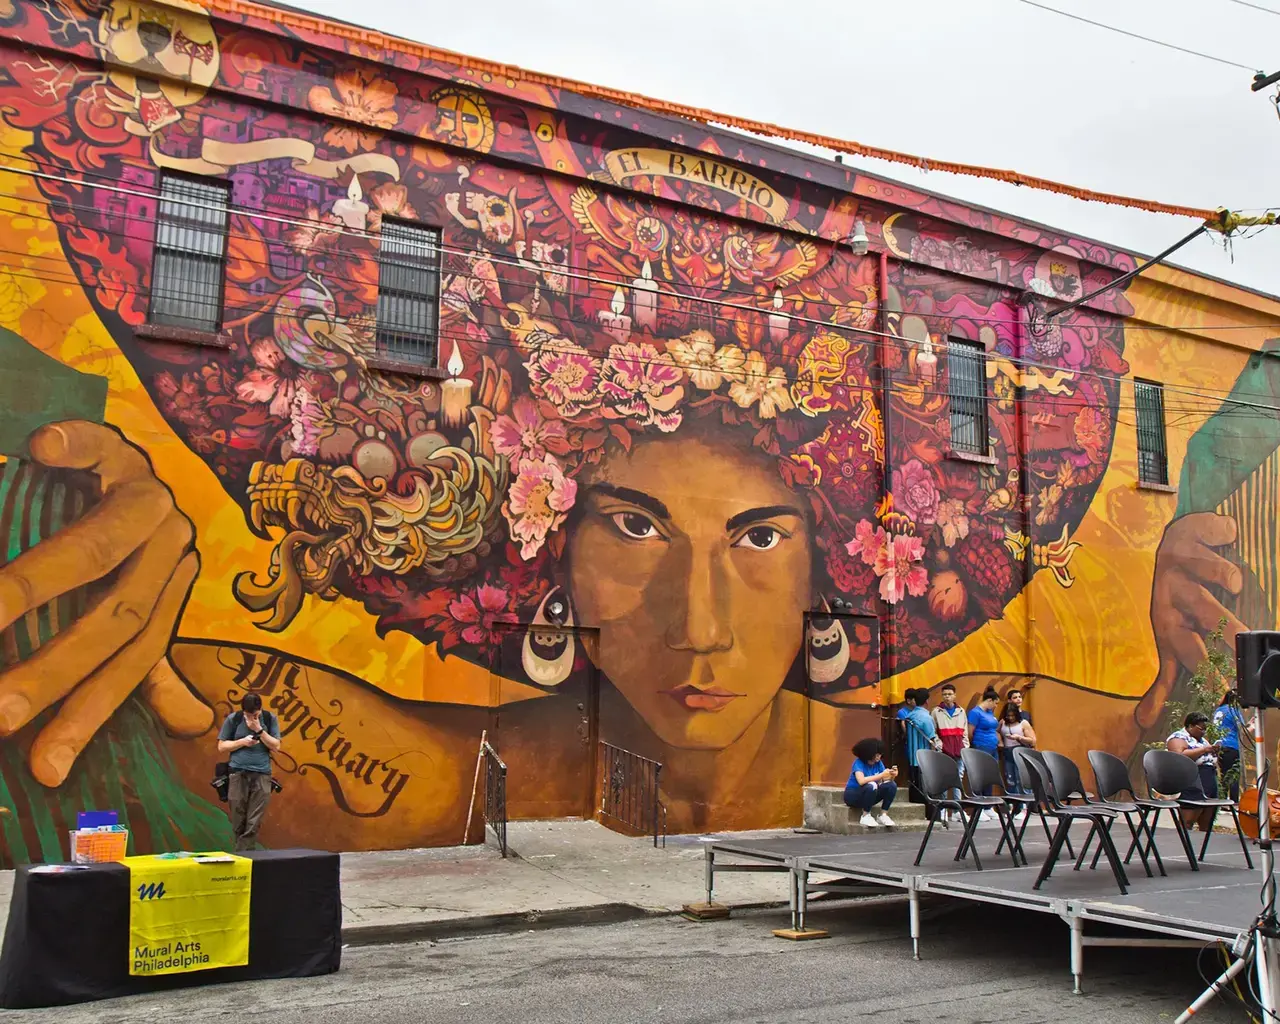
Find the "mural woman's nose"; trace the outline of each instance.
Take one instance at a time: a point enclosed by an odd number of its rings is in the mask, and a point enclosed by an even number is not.
[[[734,641],[729,614],[726,567],[723,554],[690,547],[679,561],[670,613],[671,617],[666,639],[669,646],[678,650],[689,650],[699,654],[704,654],[731,649]]]

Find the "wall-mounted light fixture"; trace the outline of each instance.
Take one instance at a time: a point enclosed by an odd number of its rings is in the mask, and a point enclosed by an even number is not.
[[[856,255],[865,255],[869,249],[869,239],[866,233],[864,222],[860,219],[856,219],[853,234],[848,237],[847,241],[852,252]]]

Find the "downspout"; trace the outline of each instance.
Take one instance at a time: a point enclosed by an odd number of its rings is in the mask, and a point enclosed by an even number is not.
[[[887,357],[888,348],[892,341],[889,337],[888,302],[888,251],[882,248],[879,252],[878,285],[879,306],[878,315],[878,330],[880,334],[881,407],[882,411],[883,456],[882,497],[889,496],[892,486],[891,451],[892,447],[891,412],[892,376]],[[896,672],[896,638],[894,626],[894,606],[889,604],[882,632],[882,663],[885,671],[881,678],[892,677]]]
[[[1023,555],[1024,580],[1022,590],[1024,597],[1026,616],[1024,648],[1024,673],[1034,676],[1036,622],[1031,585],[1034,574],[1034,557],[1032,547],[1032,501],[1028,468],[1029,460],[1029,427],[1026,412],[1026,389],[1020,373],[1014,388],[1015,418],[1017,445],[1017,464],[1019,476],[1019,502],[1022,512],[1022,531],[1027,540]],[[1026,360],[1026,332],[1022,307],[1015,307],[1017,314],[1014,319],[1014,349],[1019,363]]]

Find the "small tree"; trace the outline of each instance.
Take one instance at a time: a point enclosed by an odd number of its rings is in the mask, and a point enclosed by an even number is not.
[[[1226,693],[1233,687],[1236,675],[1234,653],[1226,642],[1225,636],[1226,620],[1222,619],[1215,630],[1205,637],[1206,656],[1187,680],[1184,700],[1171,700],[1166,703],[1166,736],[1182,728],[1186,715],[1196,711],[1205,713],[1211,721],[1205,733],[1210,743],[1221,739],[1225,731],[1214,722],[1214,715]],[[1229,785],[1239,778],[1241,763],[1237,763],[1223,779]],[[1164,748],[1164,741],[1157,741],[1148,745],[1154,749]]]

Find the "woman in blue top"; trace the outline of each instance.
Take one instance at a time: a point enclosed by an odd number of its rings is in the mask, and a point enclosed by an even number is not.
[[[878,737],[867,737],[857,742],[853,748],[854,760],[852,770],[844,794],[845,805],[862,811],[860,824],[870,828],[894,826],[894,822],[887,813],[897,793],[897,768],[886,768],[882,759],[883,745]],[[878,804],[881,808],[879,814],[873,818],[871,812]]]
[[[920,802],[924,800],[919,778],[918,755],[921,750],[940,748],[936,725],[927,705],[930,694],[928,688],[908,689],[904,695],[907,700],[907,713],[902,717],[904,732],[904,745],[910,772],[910,783],[909,798],[914,802]]]
[[[1224,785],[1229,785],[1231,800],[1239,802],[1241,764],[1240,759],[1241,740],[1250,738],[1249,724],[1245,720],[1238,705],[1236,691],[1228,689],[1215,713],[1212,720],[1220,735],[1219,767]]]
[[[970,745],[989,754],[994,758],[998,757],[999,741],[999,720],[993,712],[999,701],[999,695],[993,687],[988,687],[984,692],[980,701],[969,712]],[[982,816],[983,820],[990,820],[995,816],[989,811],[983,811]],[[985,787],[981,795],[991,795],[991,787]]]

